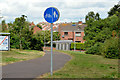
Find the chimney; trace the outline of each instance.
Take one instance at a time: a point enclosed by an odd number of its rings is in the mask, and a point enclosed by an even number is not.
[[[82,21],[80,21],[79,20],[78,25],[82,25]]]

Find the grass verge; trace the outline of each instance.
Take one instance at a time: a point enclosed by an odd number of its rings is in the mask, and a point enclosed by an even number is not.
[[[0,64],[5,65],[12,63],[20,61],[28,60],[40,57],[44,55],[44,52],[43,51],[31,50],[23,50],[15,49],[11,49],[11,51],[3,51],[1,52],[2,56],[2,63]]]
[[[68,51],[59,51],[65,53],[72,56],[72,60],[65,64],[65,66],[59,70],[55,71],[54,72],[52,77],[50,74],[51,73],[47,73],[37,78],[118,78],[118,59],[108,59],[98,55],[85,54],[80,52]]]

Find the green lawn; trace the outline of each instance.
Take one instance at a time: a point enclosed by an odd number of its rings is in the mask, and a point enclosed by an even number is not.
[[[2,52],[2,63],[0,64],[4,65],[16,62],[26,60],[32,59],[40,57],[44,55],[44,52],[35,50],[21,50],[17,49],[13,49],[10,51],[4,51],[0,52],[1,54]]]
[[[72,60],[69,61],[64,67],[57,71],[54,71],[53,76],[50,76],[50,73],[45,74],[42,76],[39,77],[44,78],[118,78],[118,59],[108,59],[103,57],[99,55],[95,55],[80,53],[81,52],[67,51],[60,51],[66,53],[72,56],[73,57]]]

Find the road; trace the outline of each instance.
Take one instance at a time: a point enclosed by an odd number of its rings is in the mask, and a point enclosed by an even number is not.
[[[50,51],[46,51],[45,53],[47,53],[42,57],[30,60],[20,62],[12,63],[14,64],[9,64],[5,66],[2,67],[2,77],[5,78],[35,78],[45,73],[51,72],[50,71],[50,59],[51,61],[50,57],[51,59],[50,55],[51,57]],[[65,63],[71,59],[71,57],[65,54],[58,52],[53,52],[53,70],[55,70],[59,69],[64,66]]]

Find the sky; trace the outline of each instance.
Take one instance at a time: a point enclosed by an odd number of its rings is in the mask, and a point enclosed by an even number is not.
[[[55,7],[59,10],[60,14],[60,17],[58,21],[57,22],[57,23],[62,22],[76,22],[81,21],[85,22],[85,16],[89,13],[87,12],[94,11],[96,13],[98,12],[99,13],[101,18],[105,18],[109,15],[107,13],[114,5],[118,4],[119,0],[0,0],[0,14],[1,12],[0,16],[3,16],[4,18],[0,20],[6,19],[5,20],[7,23],[12,22],[16,19],[14,18],[20,17],[22,15],[26,15],[27,17],[27,21],[32,22],[34,22],[36,24],[40,22],[45,22],[45,20],[43,16],[44,12],[47,9],[45,8],[51,7]]]

